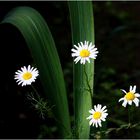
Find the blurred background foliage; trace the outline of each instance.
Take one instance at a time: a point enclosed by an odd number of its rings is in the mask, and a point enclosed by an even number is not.
[[[101,2],[93,1],[94,18],[95,26],[95,44],[99,51],[100,52],[95,62],[95,72],[94,93],[93,104],[99,103],[105,105],[107,105],[109,114],[106,126],[107,130],[103,132],[96,129],[93,133],[93,128],[91,128],[91,138],[140,138],[140,133],[139,135],[140,127],[139,122],[140,108],[132,106],[131,111],[131,126],[128,125],[128,108],[123,108],[118,101],[123,95],[120,89],[124,89],[128,91],[130,85],[137,85],[137,92],[140,92],[140,66],[139,62],[140,56],[139,57],[140,48],[139,44],[140,36],[140,18],[139,14],[140,4],[139,2],[122,1],[116,2],[107,1]],[[14,72],[22,66],[25,65],[32,64],[32,59],[24,39],[18,30],[14,27],[10,25],[0,25],[0,53],[1,51],[0,60],[1,66],[0,71],[1,75],[0,96],[0,109],[1,113],[0,118],[0,138],[58,138],[57,129],[56,124],[50,112],[43,117],[38,113],[36,103],[33,103],[27,96],[31,89],[30,87],[21,87],[16,84],[14,80]],[[71,51],[72,44],[71,37],[70,21],[67,2],[51,2],[47,1],[37,2],[26,2],[28,1],[20,2],[5,2],[0,1],[0,19],[1,21],[10,10],[18,6],[29,6],[38,10],[45,19],[50,29],[55,41],[62,66],[65,79],[72,124],[73,122],[73,91],[72,80],[73,73]],[[34,84],[39,92],[42,99],[44,96],[39,78]]]

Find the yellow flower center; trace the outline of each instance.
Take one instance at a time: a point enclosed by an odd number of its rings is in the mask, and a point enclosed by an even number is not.
[[[80,56],[83,57],[87,57],[91,54],[90,53],[88,50],[84,49],[80,51]]]
[[[93,114],[93,118],[97,120],[98,119],[101,117],[102,113],[100,112],[96,112]]]
[[[27,72],[22,75],[24,76],[22,76],[24,80],[28,80],[32,78],[32,74],[33,73]]]
[[[130,92],[128,92],[125,96],[126,99],[129,100],[134,100],[135,96],[134,93]]]

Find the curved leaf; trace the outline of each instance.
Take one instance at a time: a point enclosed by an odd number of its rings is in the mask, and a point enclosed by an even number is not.
[[[47,96],[50,100],[54,108],[53,107],[54,114],[58,123],[60,133],[63,138],[68,137],[71,135],[70,124],[67,99],[66,95],[66,91],[64,82],[62,70],[57,52],[52,36],[48,27],[45,21],[39,13],[35,10],[29,7],[20,7],[13,9],[6,17],[2,23],[8,23],[12,24],[18,28],[22,34],[25,39],[30,50],[33,58],[39,70],[41,81],[44,88],[44,90]]]

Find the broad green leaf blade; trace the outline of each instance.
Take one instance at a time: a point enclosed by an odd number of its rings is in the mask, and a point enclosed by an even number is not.
[[[52,104],[54,106],[53,110],[56,121],[57,120],[59,128],[60,133],[62,138],[70,137],[71,133],[68,106],[64,81],[62,70],[57,52],[52,36],[48,27],[45,21],[39,13],[35,10],[29,7],[20,7],[16,8],[10,12],[9,13],[3,21],[3,23],[9,23],[17,27],[20,31],[25,39],[30,50],[33,58],[39,70],[41,81],[44,88],[44,90],[47,96],[50,100]]]
[[[90,64],[82,65],[80,63],[72,65],[74,66],[74,102],[75,122],[75,131],[76,138],[89,138],[89,134],[90,130],[89,121],[85,119],[90,115],[88,111],[92,108],[92,103],[91,96],[93,93],[93,85],[94,67],[94,63],[93,60]],[[71,28],[72,34],[73,44],[77,45],[77,43],[87,41],[91,41],[94,45],[94,29],[93,16],[92,3],[89,1],[69,1],[69,8],[71,20]]]

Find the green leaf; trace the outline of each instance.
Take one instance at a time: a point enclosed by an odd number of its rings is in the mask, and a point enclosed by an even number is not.
[[[6,17],[2,23],[9,23],[17,27],[20,31],[25,39],[30,50],[33,58],[39,70],[40,76],[41,81],[44,88],[44,90],[47,96],[50,100],[52,104],[53,106],[54,104],[53,112],[54,110],[54,115],[58,123],[59,131],[61,135],[62,138],[66,138],[70,137],[71,133],[68,106],[64,81],[62,70],[57,52],[54,41],[51,34],[49,29],[45,21],[39,13],[35,10],[29,7],[20,7],[13,9]]]
[[[75,137],[78,138],[89,138],[89,134],[90,130],[89,122],[86,118],[90,115],[88,111],[92,108],[92,102],[91,95],[93,95],[93,87],[94,67],[94,62],[93,60],[90,64],[82,65],[80,63],[76,64],[73,64],[74,68],[74,86],[73,84],[74,90],[74,103],[75,123]],[[73,44],[77,45],[77,43],[87,41],[91,41],[94,45],[94,28],[93,17],[92,2],[90,1],[69,1],[69,8],[71,20],[71,28],[72,34]]]

